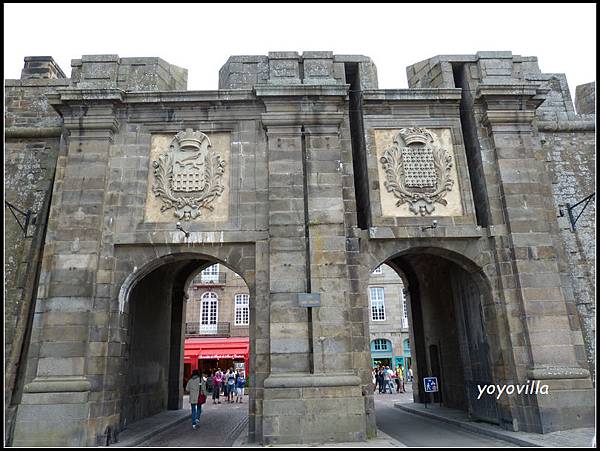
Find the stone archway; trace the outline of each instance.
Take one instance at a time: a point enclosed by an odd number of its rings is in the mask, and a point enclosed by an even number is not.
[[[461,253],[451,247],[427,246],[412,247],[390,242],[385,245],[374,246],[369,254],[370,260],[366,269],[370,271],[384,263],[391,267],[399,274],[406,288],[414,378],[413,383],[414,402],[425,402],[423,376],[436,376],[440,384],[440,395],[435,396],[435,402],[442,401],[445,406],[468,411],[473,418],[495,423],[511,420],[511,410],[507,401],[497,403],[494,398],[474,400],[478,392],[477,385],[498,383],[505,380],[505,358],[502,343],[504,319],[495,309],[493,286],[488,275],[474,259],[477,250],[462,246]]]
[[[187,290],[193,278],[201,271],[215,263],[225,266],[240,276],[245,282],[250,293],[250,374],[256,373],[255,336],[255,299],[254,266],[241,258],[242,254],[250,255],[251,246],[242,245],[243,252],[231,246],[207,246],[203,249],[187,249],[183,252],[172,252],[152,259],[142,250],[127,249],[127,258],[132,270],[122,283],[118,298],[119,307],[122,315],[120,370],[118,403],[119,422],[117,430],[123,430],[129,424],[164,410],[174,410],[182,408],[183,392],[183,344],[185,328],[185,306],[187,298]],[[252,435],[256,422],[256,386],[250,386],[248,404],[250,417],[249,426]]]

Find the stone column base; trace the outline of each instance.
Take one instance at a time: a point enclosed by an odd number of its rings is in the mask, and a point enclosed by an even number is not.
[[[263,420],[263,444],[301,444],[367,441],[367,422],[360,378],[354,375],[342,374],[311,375],[307,374],[291,374],[287,375],[271,375],[264,381]]]
[[[71,378],[38,378],[25,386],[21,403],[18,407],[16,415],[12,446],[19,447],[83,446],[87,445],[85,436],[86,426],[88,419],[88,398],[90,383],[84,378],[75,377]]]
[[[538,386],[547,385],[547,394],[536,394],[540,422],[539,429],[534,432],[547,433],[563,430],[595,426],[595,396],[589,371],[582,368],[552,367],[554,368],[537,368],[530,370],[529,377],[534,383],[539,382]]]

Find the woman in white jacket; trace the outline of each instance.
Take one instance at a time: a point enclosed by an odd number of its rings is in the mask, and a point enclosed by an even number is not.
[[[192,375],[185,388],[186,391],[189,392],[191,409],[192,426],[195,430],[199,422],[201,411],[201,404],[198,403],[200,393],[204,393],[206,396],[206,378],[201,377],[198,370],[193,370]]]

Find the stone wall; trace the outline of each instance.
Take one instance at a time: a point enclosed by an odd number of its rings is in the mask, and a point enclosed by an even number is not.
[[[44,116],[51,109],[41,102],[43,114],[18,109],[29,104],[29,86],[51,86],[46,80],[7,81],[14,106],[7,110],[7,133],[14,160],[9,186],[16,196],[17,177],[28,177],[20,165],[23,152],[37,147],[11,143],[9,139],[62,137],[38,283],[31,283],[31,299],[38,296],[28,349],[22,401],[18,406],[14,445],[97,445],[113,438],[125,423],[165,408],[179,408],[184,284],[197,269],[218,261],[244,277],[253,301],[250,306],[250,437],[266,444],[364,440],[377,435],[370,365],[368,278],[375,267],[387,261],[407,277],[412,307],[425,306],[417,323],[447,339],[447,382],[458,390],[465,378],[460,375],[460,340],[446,318],[459,315],[452,309],[448,279],[454,269],[470,274],[455,292],[471,290],[470,305],[482,307],[493,377],[497,384],[531,379],[549,381],[552,398],[517,396],[499,401],[505,428],[544,432],[590,424],[594,408],[589,372],[579,366],[585,355],[577,304],[582,299],[571,282],[570,266],[585,272],[583,261],[572,265],[563,248],[543,134],[557,147],[559,132],[591,131],[588,118],[575,118],[561,74],[540,74],[536,58],[513,55],[510,52],[481,52],[476,55],[437,57],[409,68],[409,81],[415,89],[377,90],[376,70],[369,58],[332,52],[272,52],[268,56],[232,57],[220,73],[220,91],[185,91],[185,71],[156,58],[119,58],[117,55],[90,55],[74,61],[68,88],[44,94],[62,118],[58,124]],[[443,137],[436,161],[452,162],[452,194],[460,208],[439,216],[422,209],[399,215],[381,205],[384,195],[391,195],[377,155],[393,143],[376,139],[381,130],[413,129],[413,138]],[[223,181],[227,183],[228,200],[221,216],[191,217],[192,210],[170,203],[167,191],[157,190],[161,167],[151,152],[154,137],[186,135],[188,145],[205,142],[203,135],[223,134],[228,149]],[[425,374],[432,358],[422,329],[417,341],[410,334],[418,368],[414,374]],[[153,296],[162,271],[171,299],[136,315],[145,297]],[[141,362],[149,343],[162,351],[152,362],[152,369],[142,373],[130,367]],[[36,76],[46,67],[49,74],[62,74],[50,61],[28,60],[27,76]],[[204,148],[204,161],[194,154],[195,169],[186,175],[213,180],[214,172],[201,176],[198,167],[213,168]],[[160,218],[148,214],[149,198],[163,204]],[[592,146],[577,135],[574,155]],[[165,344],[146,334],[156,326]],[[465,408],[465,400],[446,393],[457,406]],[[43,192],[46,173],[33,178]],[[161,147],[163,152],[175,152],[166,139]],[[141,409],[133,408],[131,386]],[[67,88],[67,80],[49,80]],[[180,164],[191,156],[176,154]],[[435,270],[447,277],[439,284]],[[439,159],[451,147],[451,157]],[[176,229],[181,220],[187,233]]]
[[[466,101],[463,110],[473,108],[474,116],[461,115],[468,153],[484,144],[485,138],[481,140],[473,132],[476,126],[477,109],[476,90],[479,83],[526,83],[537,84],[544,92],[544,100],[536,110],[535,138],[540,144],[538,159],[543,162],[551,178],[552,199],[558,222],[550,222],[560,239],[556,249],[560,256],[558,261],[563,282],[561,288],[567,300],[570,324],[574,331],[582,329],[585,345],[576,331],[573,336],[579,363],[586,364],[594,374],[595,360],[595,294],[595,203],[593,198],[579,219],[575,230],[570,225],[566,204],[573,205],[594,192],[595,168],[595,119],[594,108],[595,82],[577,87],[576,94],[577,113],[573,104],[565,74],[559,73],[542,73],[538,65],[537,58],[514,55],[510,52],[479,52],[475,55],[440,55],[408,67],[407,72],[410,87],[462,87]],[[476,151],[469,159],[473,188],[478,210],[478,221],[484,226],[490,219],[481,211],[486,204],[491,207],[485,194],[488,188],[481,184],[484,166]],[[582,204],[573,212],[576,217],[582,209]]]
[[[588,364],[595,382],[595,327],[595,236],[595,198],[584,200],[595,192],[596,169],[594,96],[595,92],[595,83],[578,86],[576,91],[578,108],[576,114],[572,104],[567,83],[563,75],[561,84],[552,85],[552,97],[563,101],[556,101],[545,109],[544,114],[538,124],[538,136],[543,150],[547,168],[551,175],[553,192],[564,252],[564,258],[568,265],[564,269],[572,286],[572,296],[575,300],[574,307],[577,310],[572,312],[573,322],[580,323],[585,343],[579,343],[579,360]],[[569,212],[569,207],[575,205],[573,209]],[[576,220],[575,225],[570,222]]]
[[[117,55],[85,55],[80,59],[74,59],[71,64],[72,68],[71,82],[73,87],[82,88],[117,88],[127,91],[154,91],[185,90],[187,86],[187,70],[168,63],[160,58],[121,58]]]
[[[5,127],[4,178],[5,200],[23,212],[31,211],[26,234],[21,228],[5,202],[5,276],[4,319],[5,341],[4,345],[5,359],[5,419],[10,430],[12,415],[12,407],[20,398],[17,376],[23,369],[23,365],[37,289],[36,282],[47,222],[47,217],[56,165],[60,149],[62,130],[62,119],[47,102],[45,94],[67,86],[69,82],[51,57],[26,57],[21,80],[5,80]],[[22,214],[14,211],[23,226],[27,219]]]
[[[350,63],[358,66],[362,89],[377,89],[377,75],[376,68],[370,58],[360,55],[335,55],[331,52],[308,51],[301,54],[294,52],[269,52],[268,56],[231,56],[219,71],[219,89],[250,89],[256,85],[268,84],[275,85],[331,85],[347,83],[345,64]]]
[[[591,351],[589,321],[582,321],[576,305],[587,302],[585,296],[577,295],[577,277],[573,277],[570,260],[565,253],[567,239],[557,220],[559,213],[556,185],[551,179],[546,145],[540,139],[540,133],[569,131],[578,132],[577,138],[579,149],[587,148],[585,132],[593,129],[593,121],[575,115],[564,74],[542,74],[534,57],[525,57],[507,52],[479,52],[475,55],[441,55],[409,67],[407,71],[410,88],[445,87],[461,87],[464,95],[461,101],[461,119],[471,180],[477,205],[477,222],[494,232],[493,258],[497,262],[501,280],[493,281],[502,288],[509,327],[531,337],[528,347],[521,346],[518,339],[510,345],[517,370],[513,377],[547,378],[542,369],[553,366],[562,367],[565,374],[588,373],[577,368],[590,368],[584,360],[585,348]],[[573,397],[565,385],[556,391],[552,400],[540,398],[535,406],[526,400],[520,407],[525,412],[548,409],[538,424],[531,423],[521,426],[544,431],[551,430],[558,421],[575,425],[567,410],[550,406],[560,397]],[[522,322],[515,317],[529,311],[536,321]],[[553,302],[551,309],[539,311],[538,301]],[[559,342],[573,347],[567,352],[557,346]],[[575,377],[569,383],[572,389],[581,385]],[[579,395],[578,404],[585,405],[588,399]],[[595,271],[588,267],[587,273],[591,275]],[[574,270],[581,275],[587,271]]]

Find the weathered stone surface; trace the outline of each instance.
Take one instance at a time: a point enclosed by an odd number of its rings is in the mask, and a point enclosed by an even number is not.
[[[575,104],[576,110],[579,115],[588,114],[595,114],[595,103],[596,99],[595,94],[595,82],[591,82],[583,85],[576,86],[576,95]]]
[[[133,421],[181,405],[182,326],[185,316],[184,286],[196,271],[217,262],[237,272],[247,283],[250,296],[250,436],[263,444],[366,440],[376,434],[370,364],[367,287],[372,270],[386,261],[406,282],[415,381],[432,372],[443,375],[444,402],[490,421],[464,391],[476,382],[513,383],[560,373],[554,397],[531,400],[519,395],[497,401],[498,421],[521,430],[545,432],[589,424],[593,419],[592,383],[586,372],[595,355],[593,209],[584,211],[574,232],[556,210],[576,202],[578,193],[594,191],[594,116],[576,116],[563,74],[542,74],[535,59],[502,52],[438,56],[408,67],[410,89],[378,90],[375,65],[368,57],[320,52],[272,52],[265,56],[234,56],[220,69],[218,91],[185,92],[187,72],[158,58],[120,58],[116,55],[89,55],[73,61],[70,80],[47,57],[28,59],[23,80],[6,80],[6,193],[10,203],[39,212],[30,240],[21,238],[17,224],[7,214],[7,300],[6,304],[7,402],[15,411],[12,445],[96,446],[106,435],[107,426],[117,432]],[[176,227],[177,219],[161,209],[152,190],[154,152],[167,146],[174,135],[190,128],[208,135],[225,160],[224,192],[211,210]],[[408,214],[389,204],[379,161],[386,141],[406,126],[432,130],[451,152],[453,188],[431,216]],[[414,382],[415,401],[422,400],[422,386]],[[305,296],[320,303],[298,303]]]

